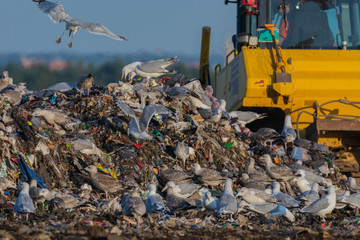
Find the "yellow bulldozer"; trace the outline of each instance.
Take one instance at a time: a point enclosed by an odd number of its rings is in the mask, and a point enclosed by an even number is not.
[[[358,179],[360,178],[359,166],[360,154],[360,0],[245,0],[229,1],[225,0],[225,4],[235,3],[237,8],[237,32],[233,37],[234,49],[227,55],[225,66],[217,65],[215,69],[215,78],[213,84],[216,97],[227,100],[227,111],[242,109],[268,113],[268,119],[270,126],[280,131],[282,127],[284,114],[291,114],[293,127],[297,130],[300,137],[328,145],[337,155],[336,164],[341,171]]]

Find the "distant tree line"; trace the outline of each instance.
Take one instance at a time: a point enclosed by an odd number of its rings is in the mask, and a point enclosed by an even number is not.
[[[51,70],[47,64],[37,64],[29,68],[23,68],[19,63],[8,63],[5,67],[0,67],[1,74],[3,70],[8,70],[10,77],[14,78],[14,83],[25,82],[27,83],[28,89],[34,90],[43,89],[60,82],[76,82],[79,76],[90,73],[94,76],[95,84],[103,86],[111,82],[116,82],[121,81],[122,69],[125,64],[121,59],[115,59],[115,60],[98,65],[90,64],[86,64],[81,61],[73,62],[69,62],[65,68],[61,70]],[[198,68],[190,66],[181,62],[179,62],[168,68],[170,70],[176,70],[178,74],[183,74],[188,78],[198,78]]]

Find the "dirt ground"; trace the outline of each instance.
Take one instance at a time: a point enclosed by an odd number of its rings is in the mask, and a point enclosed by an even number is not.
[[[90,212],[80,208],[77,213],[61,210],[50,213],[46,211],[30,215],[26,221],[26,216],[14,215],[11,206],[2,206],[2,220],[0,224],[0,239],[186,239],[286,239],[332,239],[340,237],[344,239],[355,239],[360,236],[359,217],[354,217],[355,211],[351,209],[343,209],[341,212],[335,209],[332,214],[328,215],[325,222],[318,217],[306,214],[295,214],[296,220],[293,224],[282,218],[269,221],[266,217],[250,212],[242,212],[233,216],[232,222],[229,218],[219,218],[213,213],[207,211],[201,212],[190,210],[179,215],[147,214],[140,220],[115,213],[111,213],[99,215],[95,212]]]

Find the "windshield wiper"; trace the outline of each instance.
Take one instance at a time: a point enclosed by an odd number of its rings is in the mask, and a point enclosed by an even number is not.
[[[297,49],[309,49],[311,48],[313,44],[315,39],[319,36],[319,33],[318,33],[314,35],[309,38],[302,41],[296,44],[295,44],[294,48]]]

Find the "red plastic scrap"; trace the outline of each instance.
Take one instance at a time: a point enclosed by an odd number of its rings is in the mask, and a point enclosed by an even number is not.
[[[102,223],[99,221],[95,221],[93,222],[95,225],[102,226]]]
[[[168,77],[165,77],[163,76],[160,82],[160,83],[164,83],[172,78]]]
[[[10,160],[15,161],[13,162],[18,163],[18,161],[14,158],[10,158]]]
[[[143,166],[141,162],[140,161],[136,161],[136,163],[140,168],[142,171],[143,167]]]
[[[132,142],[133,145],[138,149],[142,146],[140,144],[136,144]]]

